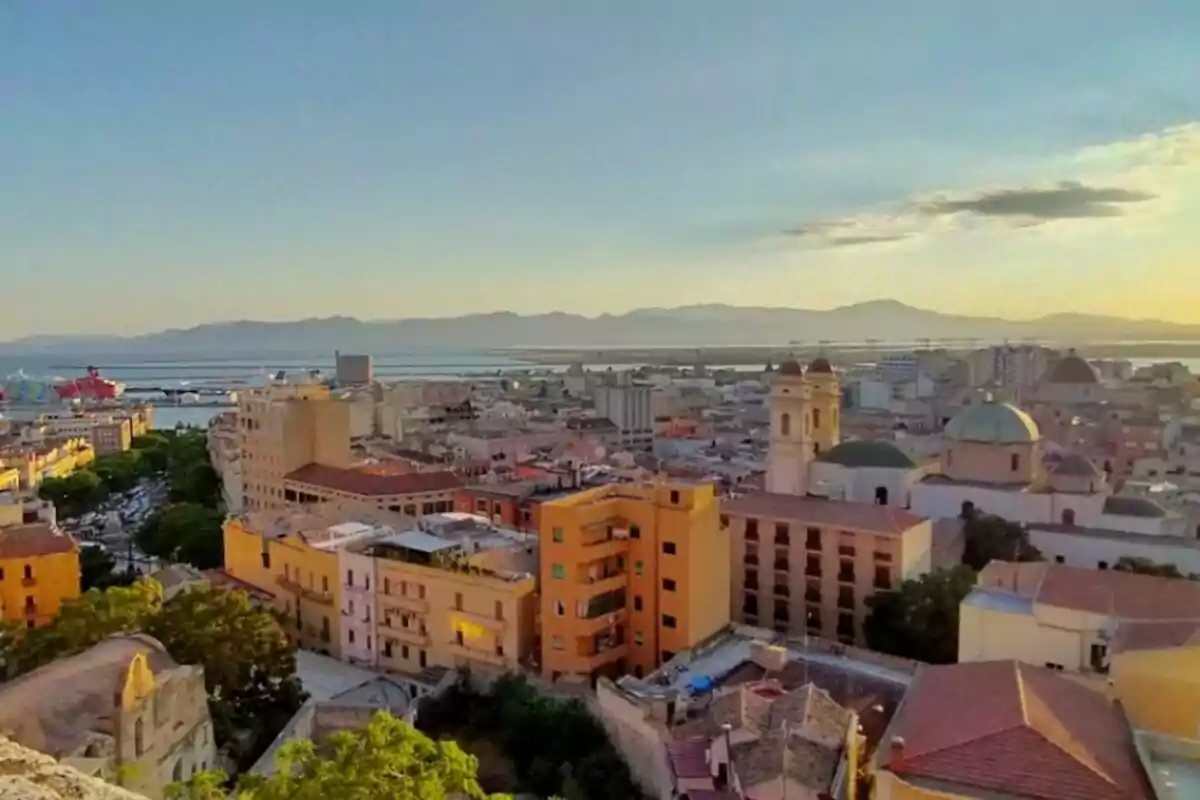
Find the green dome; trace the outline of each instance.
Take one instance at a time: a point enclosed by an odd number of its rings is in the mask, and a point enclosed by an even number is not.
[[[844,442],[821,454],[816,459],[821,462],[838,464],[842,466],[855,468],[862,467],[871,467],[905,469],[915,468],[916,463],[895,445],[889,442],[882,441],[857,440]]]
[[[1027,413],[1012,405],[988,400],[981,404],[968,406],[959,412],[946,426],[944,432],[945,438],[952,441],[994,444],[1031,444],[1040,440],[1040,432],[1036,423]]]

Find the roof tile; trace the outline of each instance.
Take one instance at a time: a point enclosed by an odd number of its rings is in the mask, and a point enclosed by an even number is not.
[[[388,496],[443,491],[460,488],[464,483],[456,474],[447,471],[382,474],[364,469],[342,468],[313,463],[307,465],[284,476],[285,481],[308,484],[337,491],[366,496]]]

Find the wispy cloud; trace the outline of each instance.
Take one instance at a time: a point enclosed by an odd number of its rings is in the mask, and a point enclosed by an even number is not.
[[[1025,229],[1070,221],[1120,218],[1142,207],[1153,207],[1182,169],[1200,166],[1200,122],[1168,129],[1162,132],[1080,151],[1069,162],[1073,175],[1045,182],[909,197],[894,204],[891,209],[804,222],[784,231],[785,235],[815,248],[848,248],[909,241],[934,233],[975,228],[981,224],[1002,229]]]

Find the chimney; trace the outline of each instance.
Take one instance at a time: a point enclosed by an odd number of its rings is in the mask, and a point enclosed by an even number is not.
[[[895,736],[891,739],[888,768],[894,773],[898,773],[902,772],[904,768],[905,748],[906,744],[904,738],[899,736]]]

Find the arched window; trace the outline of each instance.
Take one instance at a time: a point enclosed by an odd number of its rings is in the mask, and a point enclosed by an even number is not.
[[[818,408],[814,408],[812,414],[813,426],[814,430],[820,428],[821,416],[820,418],[821,410]]]
[[[173,776],[172,778],[173,782],[178,783],[183,781],[183,761],[181,759],[175,763],[173,771]]]
[[[881,486],[877,486],[875,489],[875,499],[876,505],[884,506],[888,506],[889,495],[887,487]]]
[[[785,412],[780,415],[780,432],[782,436],[790,436],[790,414]]]
[[[142,719],[138,718],[135,723],[134,730],[135,755],[139,757],[144,753],[144,724]]]
[[[1063,509],[1061,516],[1063,526],[1064,525],[1072,526],[1075,525],[1075,513],[1074,509]]]
[[[1011,471],[1016,472],[1020,469],[1020,455],[1015,453],[1010,455],[1010,461]]]

